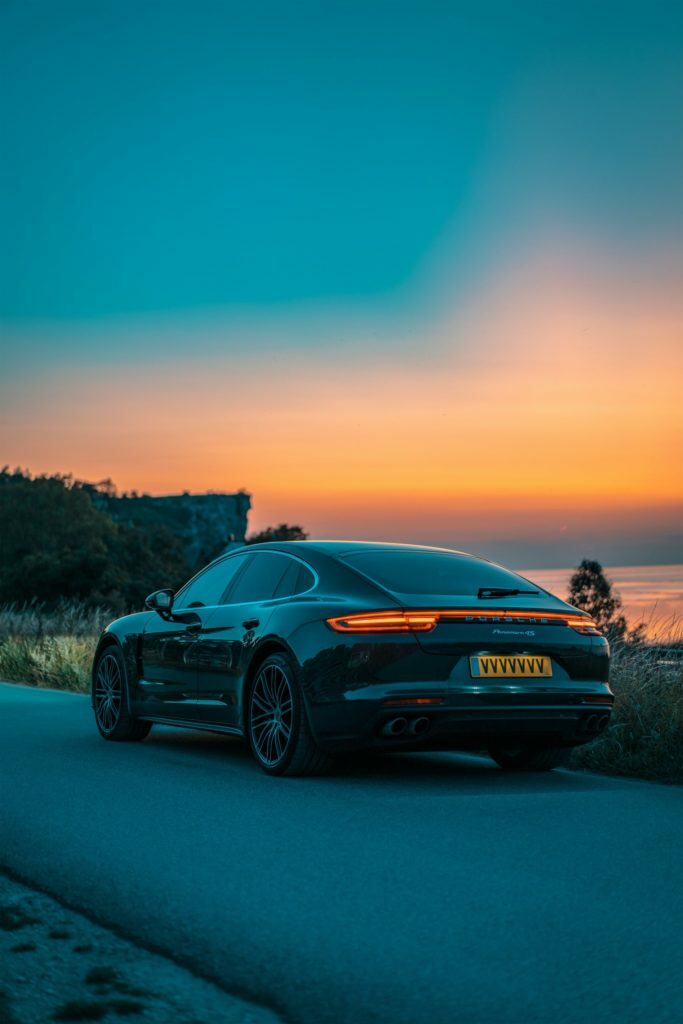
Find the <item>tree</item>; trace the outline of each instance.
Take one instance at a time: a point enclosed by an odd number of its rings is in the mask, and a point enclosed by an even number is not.
[[[618,594],[613,591],[611,583],[605,575],[601,564],[595,561],[584,559],[569,580],[569,602],[578,608],[589,613],[601,630],[612,641],[624,639],[627,631],[627,622],[625,616],[621,614],[622,602]]]
[[[187,577],[182,544],[165,528],[144,530],[114,522],[93,500],[92,487],[66,476],[43,476],[35,478],[18,470],[11,473],[5,468],[0,473],[0,601],[21,602],[33,600],[54,603],[63,598],[81,600],[91,604],[105,604],[118,612],[141,606],[147,594],[161,586],[177,586]]]
[[[247,539],[245,543],[249,545],[269,542],[270,541],[297,541],[306,540],[309,535],[301,526],[282,523],[275,527],[268,527],[259,533],[253,535]]]

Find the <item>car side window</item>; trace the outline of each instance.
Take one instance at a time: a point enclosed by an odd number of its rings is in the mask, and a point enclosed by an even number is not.
[[[187,608],[207,606],[212,606],[222,603],[223,598],[231,584],[249,556],[243,554],[229,557],[211,565],[192,580],[178,595],[174,603],[176,608]]]
[[[266,552],[253,554],[244,572],[237,581],[235,586],[229,595],[229,604],[235,604],[257,602],[270,600],[274,597],[280,583],[289,571],[292,560],[285,555]]]

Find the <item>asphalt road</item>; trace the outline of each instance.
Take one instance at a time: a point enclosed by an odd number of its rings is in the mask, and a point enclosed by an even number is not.
[[[680,1021],[683,1004],[683,791],[679,788],[558,771],[542,776],[506,776],[486,760],[464,755],[403,755],[360,766],[330,779],[280,780],[264,776],[236,741],[157,727],[144,744],[107,744],[98,737],[86,697],[0,684],[0,865],[148,946],[159,949],[228,989],[275,1008],[288,1021],[316,1024],[456,1022],[460,1024],[588,1024]]]

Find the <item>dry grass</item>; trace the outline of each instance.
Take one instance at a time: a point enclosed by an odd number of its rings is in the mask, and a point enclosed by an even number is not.
[[[76,602],[61,604],[49,611],[39,604],[3,606],[0,610],[0,678],[31,684],[35,686],[85,692],[89,691],[92,659],[97,639],[104,625],[114,617],[109,610],[88,608]]]
[[[610,727],[602,737],[572,752],[571,766],[610,773],[670,782],[683,782],[683,649],[680,626],[668,622],[660,633],[668,638],[666,645],[621,643],[613,649],[610,684],[615,694],[615,705]]]
[[[114,612],[105,607],[93,608],[76,601],[65,601],[59,603],[55,608],[48,610],[42,604],[33,602],[21,605],[11,604],[0,606],[0,642],[10,637],[15,638],[23,637],[30,638],[67,636],[72,637],[96,638],[107,624],[115,618]]]
[[[94,640],[71,636],[43,636],[39,637],[10,637],[0,641],[0,678],[42,687],[87,692],[90,686],[90,672],[95,644]]]

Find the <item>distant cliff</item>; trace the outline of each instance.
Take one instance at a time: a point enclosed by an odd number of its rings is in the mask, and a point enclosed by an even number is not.
[[[95,504],[119,522],[141,528],[164,527],[183,542],[188,567],[194,568],[204,564],[231,543],[244,543],[251,502],[250,494],[241,491],[233,494],[214,493],[196,494],[185,493],[165,496],[116,496],[99,491],[92,496]]]

